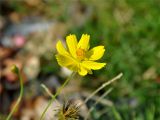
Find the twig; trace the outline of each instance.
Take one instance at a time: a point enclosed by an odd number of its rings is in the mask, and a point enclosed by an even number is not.
[[[89,110],[87,116],[86,115],[85,120],[87,120],[90,114],[93,110],[96,105],[107,95],[114,89],[112,88],[111,88],[105,92],[101,97],[100,96],[98,100],[96,100],[96,101]]]
[[[99,101],[100,104],[111,107],[113,105],[112,101],[111,101],[107,99],[101,99],[101,101]],[[100,98],[100,96],[94,95],[91,99],[95,101],[98,101],[96,100]],[[82,96],[87,97],[92,93],[87,92],[83,92],[82,95]]]
[[[45,86],[47,85],[41,84],[41,87],[44,88],[44,89],[48,95],[52,98],[54,95],[55,94],[52,94],[50,90]],[[55,97],[55,102],[58,103],[59,103],[56,98]]]
[[[45,86],[47,85],[41,84],[41,86],[52,99],[53,95],[50,90]]]
[[[123,74],[121,73],[112,79],[103,84],[93,92],[90,96],[85,99],[84,103],[87,103],[90,98],[91,98],[101,90],[108,85],[117,80],[121,78]]]

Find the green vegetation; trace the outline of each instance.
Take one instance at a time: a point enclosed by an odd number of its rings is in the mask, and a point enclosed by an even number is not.
[[[95,72],[96,75],[103,76],[103,80],[110,77],[115,75],[120,72],[124,72],[123,80],[121,80],[115,84],[115,88],[109,96],[108,98],[115,101],[115,109],[107,108],[106,112],[109,111],[108,120],[156,120],[160,119],[160,82],[158,77],[160,72],[159,73],[160,63],[160,33],[159,35],[160,27],[160,17],[159,13],[160,9],[160,1],[156,0],[106,0],[108,1],[102,0],[98,1],[94,0],[91,3],[86,0],[85,3],[88,6],[92,6],[94,11],[93,17],[87,21],[85,25],[79,28],[74,28],[70,31],[79,35],[82,33],[87,33],[91,34],[92,38],[92,44],[104,44],[107,50],[104,59],[109,63],[105,70]],[[132,102],[138,102],[134,105],[132,107]]]
[[[105,55],[102,60],[107,62],[107,67],[99,71],[94,71],[94,74],[88,76],[84,78],[82,87],[93,90],[99,86],[100,84],[122,72],[123,74],[122,79],[113,84],[114,89],[106,98],[114,102],[114,106],[112,107],[98,105],[92,112],[92,117],[96,120],[160,120],[160,0],[80,0],[79,4],[83,7],[82,12],[82,16],[84,20],[83,24],[77,24],[72,21],[74,15],[72,15],[67,12],[73,4],[73,0],[62,2],[47,2],[46,5],[42,5],[42,10],[39,8],[46,18],[53,18],[66,24],[67,24],[67,35],[72,33],[77,35],[79,37],[84,33],[91,34],[91,46],[96,46],[100,44],[104,45],[106,49]],[[58,74],[59,70],[56,60],[52,56],[48,63],[47,59],[41,66],[41,74],[51,74],[53,73]],[[10,5],[18,12],[23,14],[28,13],[37,9],[38,7],[34,9],[27,10],[23,4],[21,7],[21,2],[14,2]],[[87,16],[83,15],[87,10],[91,13]],[[89,87],[87,83],[91,83]],[[93,79],[92,83],[90,81]]]

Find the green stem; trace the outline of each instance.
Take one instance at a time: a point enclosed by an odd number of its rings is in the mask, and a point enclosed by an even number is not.
[[[53,95],[51,100],[50,100],[48,104],[44,110],[40,118],[40,120],[43,120],[44,118],[44,116],[50,106],[56,98],[60,93],[65,86],[69,81],[69,80],[73,79],[71,78],[75,75],[74,71],[70,76],[71,77],[68,77],[62,85],[57,91],[55,94],[56,95]]]
[[[17,67],[17,73],[15,74],[17,74],[20,81],[20,94],[17,101],[16,102],[16,103],[11,111],[7,117],[6,120],[10,120],[11,118],[11,117],[16,110],[16,109],[18,106],[22,98],[23,94],[23,80]]]

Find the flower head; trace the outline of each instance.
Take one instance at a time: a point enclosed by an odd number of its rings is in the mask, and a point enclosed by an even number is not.
[[[56,46],[58,53],[56,56],[57,61],[60,66],[63,66],[73,71],[77,72],[81,75],[83,76],[87,75],[87,73],[91,74],[92,72],[92,70],[96,70],[100,69],[106,65],[106,63],[102,63],[96,62],[95,61],[99,60],[103,55],[105,50],[104,47],[105,46],[98,46],[91,49],[89,49],[89,44],[90,36],[86,34],[83,34],[80,39],[78,43],[75,35],[70,35],[66,37],[67,49],[68,50],[66,50],[61,41],[58,41]]]

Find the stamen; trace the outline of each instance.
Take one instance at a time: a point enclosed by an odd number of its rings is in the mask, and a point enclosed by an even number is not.
[[[77,56],[77,58],[81,60],[84,59],[85,55],[85,50],[80,48],[78,48],[76,52]]]

